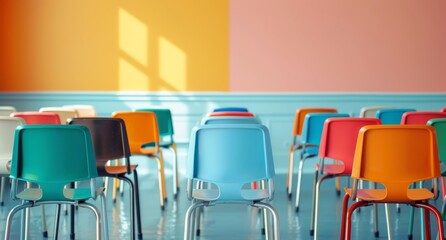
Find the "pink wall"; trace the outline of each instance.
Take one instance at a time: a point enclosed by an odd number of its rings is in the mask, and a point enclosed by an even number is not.
[[[230,91],[317,92],[446,92],[446,0],[394,0],[390,1],[374,0],[274,0],[231,0],[230,7]]]

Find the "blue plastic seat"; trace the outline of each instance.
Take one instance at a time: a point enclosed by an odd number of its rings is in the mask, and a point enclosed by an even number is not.
[[[209,124],[194,128],[191,135],[187,163],[186,176],[188,180],[188,196],[193,202],[186,212],[185,223],[185,232],[184,239],[191,239],[194,227],[194,215],[197,208],[212,206],[216,204],[233,203],[246,204],[268,210],[273,216],[273,231],[275,239],[279,239],[279,221],[277,211],[266,202],[273,199],[274,191],[273,186],[274,168],[269,131],[265,126],[257,124]],[[205,189],[192,189],[195,180],[217,185],[217,188]],[[244,188],[244,185],[256,181],[262,181],[263,189],[252,189]]]
[[[405,112],[412,112],[416,111],[416,109],[408,108],[392,108],[388,109],[381,109],[376,112],[376,117],[381,120],[382,125],[389,124],[400,124],[402,117]]]
[[[296,192],[296,200],[295,209],[297,213],[299,211],[300,197],[300,192],[302,181],[302,176],[305,159],[311,158],[317,156],[323,128],[325,120],[330,118],[343,117],[350,117],[350,114],[338,113],[308,113],[305,117],[303,125],[301,138],[300,145],[296,148],[300,150],[299,164],[297,185]]]
[[[249,112],[247,108],[243,107],[218,107],[220,108],[216,108],[212,111],[215,112]]]
[[[13,217],[20,210],[46,204],[57,204],[57,210],[55,226],[59,225],[60,204],[71,204],[92,210],[96,217],[96,239],[102,239],[102,230],[105,238],[108,238],[106,223],[105,199],[103,193],[104,187],[96,187],[95,179],[97,175],[96,162],[90,132],[88,127],[72,125],[24,125],[17,128],[15,135],[10,177],[12,181],[11,190],[11,196],[13,200],[23,200],[22,204],[16,205],[9,213],[6,221],[5,240],[10,238],[10,229]],[[95,205],[87,202],[87,200],[95,199],[100,195],[102,202],[102,215]],[[71,182],[84,181],[90,182],[86,187],[78,188],[67,187]],[[19,192],[17,188],[20,182],[29,182],[39,186],[26,188]],[[56,227],[54,235],[57,240],[58,231]]]

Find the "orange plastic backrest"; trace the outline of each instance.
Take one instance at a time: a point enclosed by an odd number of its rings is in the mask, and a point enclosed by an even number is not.
[[[61,124],[60,118],[58,114],[57,113],[49,112],[15,112],[10,115],[14,117],[18,117],[23,118],[27,125],[28,124]]]
[[[157,121],[156,116],[154,112],[116,112],[112,114],[112,118],[120,118],[124,120],[126,127],[130,150],[132,154],[142,154],[141,150],[142,146],[146,144],[153,143],[157,153],[159,150],[159,133]]]
[[[401,124],[418,124],[425,125],[430,119],[441,118],[446,118],[446,112],[423,112],[419,111],[421,112],[408,112],[404,113],[401,120]]]
[[[381,183],[386,187],[387,193],[383,200],[392,202],[412,200],[407,195],[407,190],[412,183],[439,177],[440,175],[438,152],[434,127],[423,125],[374,125],[361,128],[358,137],[354,159],[353,168],[351,177],[355,179],[359,179]]]
[[[297,136],[302,134],[302,129],[304,124],[305,116],[309,113],[315,113],[324,112],[337,113],[337,109],[333,108],[300,108],[296,110],[293,128],[293,136]]]
[[[318,154],[320,158],[329,158],[342,161],[344,166],[344,174],[351,174],[354,156],[358,134],[361,128],[368,125],[377,125],[382,123],[378,118],[330,118],[325,121],[324,125]]]
[[[250,117],[254,117],[254,114],[250,112],[213,112],[209,113],[209,116],[239,116]]]

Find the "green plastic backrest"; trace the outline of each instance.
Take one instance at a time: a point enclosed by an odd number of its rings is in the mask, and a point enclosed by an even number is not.
[[[97,172],[94,152],[90,132],[88,128],[84,126],[74,125],[24,125],[17,128],[15,134],[14,145],[10,177],[13,179],[25,181],[39,184],[42,190],[42,195],[41,200],[66,200],[63,194],[63,189],[66,184],[77,181],[90,180],[98,176]]]
[[[157,118],[158,125],[160,137],[160,139],[162,139],[166,137],[169,137],[171,142],[173,141],[173,133],[174,135],[173,123],[172,119],[171,112],[169,109],[157,108],[139,108],[141,109],[137,109],[134,111],[150,112],[154,112]]]
[[[433,126],[435,128],[436,132],[437,142],[439,154],[440,161],[445,164],[446,164],[446,118],[435,118],[437,119],[432,119],[427,122],[427,125]]]

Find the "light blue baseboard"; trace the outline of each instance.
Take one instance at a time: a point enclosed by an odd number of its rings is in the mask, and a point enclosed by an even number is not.
[[[180,169],[183,173],[190,131],[197,123],[203,115],[216,107],[229,106],[240,106],[247,107],[251,112],[255,113],[270,130],[276,167],[276,172],[286,172],[289,145],[292,140],[291,133],[295,110],[302,107],[335,107],[340,112],[358,116],[360,109],[365,106],[389,106],[405,108],[414,108],[418,110],[439,111],[442,107],[446,107],[446,94],[430,93],[405,94],[401,93],[220,93],[190,93],[128,92],[5,92],[1,92],[0,97],[0,105],[8,105],[15,106],[18,111],[38,111],[39,107],[50,106],[58,106],[72,104],[87,104],[95,106],[99,116],[110,116],[112,112],[152,106],[169,107],[173,115],[175,134],[175,139],[178,145]],[[310,160],[305,163],[304,171],[309,172],[313,170],[315,160]],[[170,166],[169,158],[166,158],[166,167]]]

